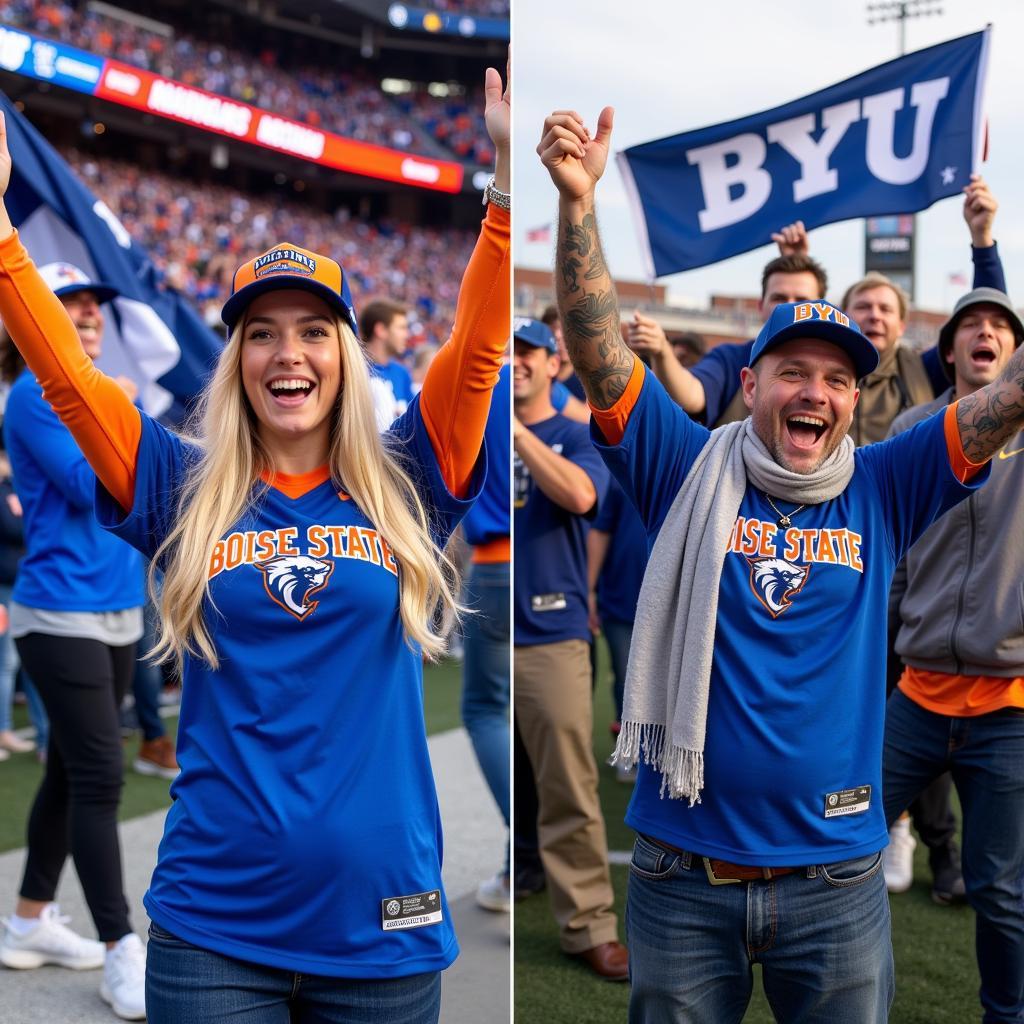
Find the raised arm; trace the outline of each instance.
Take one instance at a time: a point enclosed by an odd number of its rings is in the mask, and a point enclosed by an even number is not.
[[[465,496],[481,446],[493,389],[496,383],[511,329],[510,283],[510,213],[489,203],[482,230],[460,286],[455,321],[450,338],[439,351],[426,374],[420,400],[423,417],[436,458],[448,488],[457,496]],[[485,121],[496,151],[495,190],[508,195],[510,187],[510,83],[503,93],[499,72],[489,67],[485,79]]]
[[[604,258],[596,225],[594,191],[607,163],[613,118],[612,108],[605,108],[599,116],[596,137],[592,137],[575,111],[556,111],[545,120],[542,138],[537,150],[559,192],[559,210],[555,276],[555,289],[567,350],[593,408],[609,409],[624,392],[633,370],[635,358],[621,338],[618,300]]]
[[[974,265],[973,288],[990,287],[1006,292],[1005,275],[992,230],[998,203],[981,175],[972,174],[970,183],[964,188],[965,197],[963,209],[963,215],[971,236],[972,260]]]
[[[690,415],[698,416],[704,413],[707,404],[705,390],[701,381],[678,361],[663,329],[654,319],[635,311],[632,322],[628,326],[628,346],[636,354],[648,357],[649,365],[672,399]]]
[[[133,504],[136,459],[141,429],[141,416],[120,384],[97,369],[84,351],[75,328],[62,303],[43,282],[14,229],[4,203],[0,198],[0,318],[43,390],[43,395],[69,430],[100,481],[126,512]],[[4,119],[0,111],[0,197],[6,192],[10,180],[11,164]]]
[[[1012,437],[1024,427],[1024,345],[1016,350],[998,378],[984,387],[958,401],[955,407],[963,454],[974,464],[984,464]]]

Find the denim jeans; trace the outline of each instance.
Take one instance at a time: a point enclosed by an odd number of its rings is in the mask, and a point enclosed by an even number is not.
[[[949,717],[927,711],[896,690],[887,705],[883,768],[884,805],[887,821],[891,822],[933,778],[950,769],[960,798],[963,818],[962,868],[968,902],[976,912],[976,952],[981,982],[980,994],[985,1024],[1024,1022],[1024,709],[1006,709],[974,717]]]
[[[626,672],[633,628],[633,623],[612,619],[602,618],[602,627],[609,652],[613,675],[613,696],[616,712],[616,720],[621,722]]]
[[[441,987],[440,972],[390,979],[347,979],[310,975],[248,963],[201,949],[154,925],[150,926],[146,974],[146,1006],[148,1024],[184,1024],[191,1021],[206,1024],[405,1024],[438,1024]]]
[[[473,564],[466,582],[466,602],[476,613],[466,617],[464,624],[464,647],[462,716],[483,774],[507,826],[510,818],[510,741],[509,720],[510,632],[509,563]]]
[[[738,1024],[744,1016],[752,991],[752,963],[761,963],[766,996],[777,1021],[805,1024],[883,1024],[888,1018],[894,987],[888,899],[878,853],[835,864],[813,866],[775,880],[711,885],[701,857],[672,851],[638,835],[631,860],[626,919],[632,988],[629,1012],[629,1024]]]

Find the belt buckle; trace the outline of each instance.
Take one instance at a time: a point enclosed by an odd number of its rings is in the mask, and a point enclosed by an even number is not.
[[[715,876],[708,857],[704,856],[702,860],[704,864],[708,880],[711,885],[716,886],[732,884],[741,884],[743,880],[738,878],[732,878],[720,879]]]

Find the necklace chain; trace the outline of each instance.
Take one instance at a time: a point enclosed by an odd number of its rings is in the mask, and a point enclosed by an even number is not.
[[[787,515],[782,513],[775,504],[771,497],[766,492],[762,492],[765,498],[775,513],[778,517],[778,525],[784,527],[789,527],[793,517],[806,508],[806,504],[802,504]]]

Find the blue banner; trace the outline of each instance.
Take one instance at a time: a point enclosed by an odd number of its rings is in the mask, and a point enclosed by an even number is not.
[[[794,102],[737,120],[631,147],[616,155],[632,201],[650,278],[707,265],[769,243],[771,234],[787,223],[802,219],[808,229],[854,217],[916,212],[945,197],[959,194],[982,159],[984,125],[982,107],[990,28],[912,53]]]
[[[73,47],[12,28],[0,27],[0,68],[88,94],[94,93],[105,63],[104,59]]]
[[[58,260],[76,265],[91,278],[114,285],[121,293],[109,306],[113,313],[105,318],[103,352],[96,365],[111,375],[127,375],[137,383],[142,407],[152,415],[169,414],[177,417],[201,389],[221,349],[220,337],[208,328],[193,307],[179,294],[161,287],[156,270],[146,252],[130,236],[111,210],[78,180],[63,159],[1,92],[0,105],[5,113],[13,170],[5,201],[12,220],[37,267]]]

